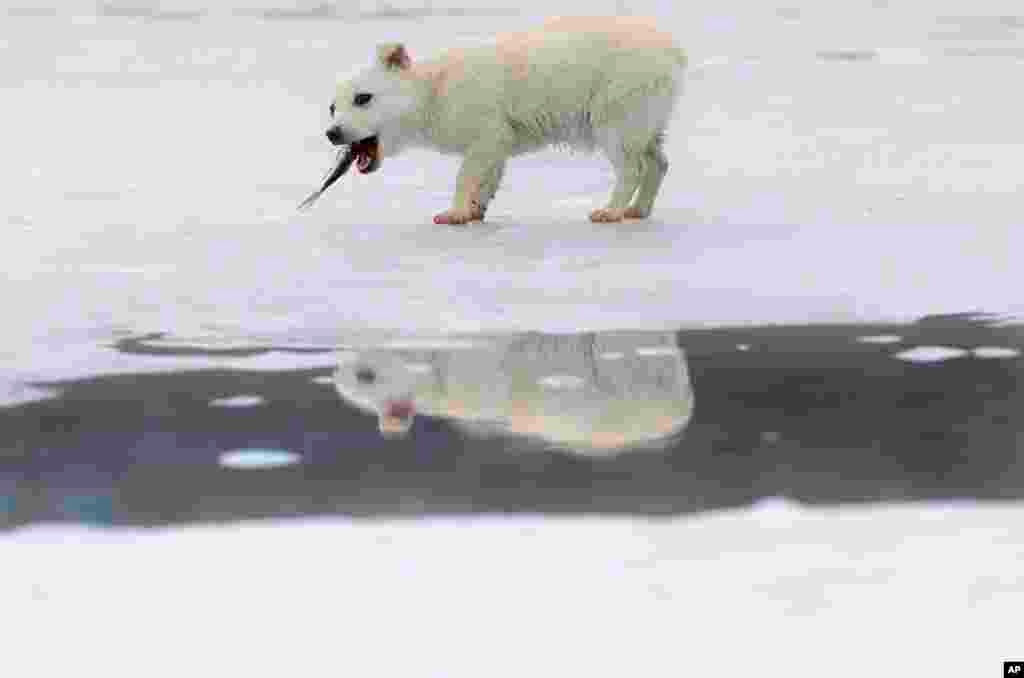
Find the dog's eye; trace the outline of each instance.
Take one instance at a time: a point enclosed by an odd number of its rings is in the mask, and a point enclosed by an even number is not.
[[[333,118],[335,116],[336,108],[334,103],[332,103],[329,108],[330,116]]]
[[[357,93],[354,98],[354,104],[357,106],[364,106],[368,104],[372,99],[373,95],[369,93]]]
[[[362,384],[373,384],[376,380],[376,374],[374,370],[368,367],[362,366],[356,370],[355,375],[358,382]]]

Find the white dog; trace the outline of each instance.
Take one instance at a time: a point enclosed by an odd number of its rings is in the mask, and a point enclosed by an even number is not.
[[[499,185],[508,158],[550,145],[564,145],[585,150],[602,149],[618,176],[608,205],[589,214],[592,221],[607,222],[648,217],[668,167],[661,143],[680,89],[687,56],[651,19],[631,17],[559,17],[548,20],[536,31],[500,35],[493,46],[450,50],[433,62],[413,62],[402,44],[379,45],[375,64],[349,81],[339,83],[330,111],[333,118],[326,135],[334,145],[345,145],[350,149],[320,193],[354,162],[363,174],[378,168],[384,156],[392,156],[409,147],[428,147],[463,156],[452,208],[434,217],[434,223],[462,224],[482,218]]]

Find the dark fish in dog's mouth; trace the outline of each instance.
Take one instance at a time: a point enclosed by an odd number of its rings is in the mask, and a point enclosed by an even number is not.
[[[335,166],[329,171],[320,189],[316,190],[299,205],[299,210],[312,206],[321,195],[342,176],[347,172],[354,162],[359,172],[363,174],[373,173],[380,167],[380,157],[378,139],[375,135],[362,140],[355,142],[339,151],[336,157]]]
[[[357,168],[361,173],[366,174],[374,172],[379,168],[380,162],[380,151],[378,137],[374,136],[354,143],[350,148],[355,155]]]

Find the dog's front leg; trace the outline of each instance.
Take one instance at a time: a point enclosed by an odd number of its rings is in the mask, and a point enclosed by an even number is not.
[[[468,149],[458,174],[452,208],[434,217],[434,224],[463,224],[473,221],[483,220],[487,205],[497,189],[503,172],[507,155],[506,144],[499,142],[489,141],[475,144]]]

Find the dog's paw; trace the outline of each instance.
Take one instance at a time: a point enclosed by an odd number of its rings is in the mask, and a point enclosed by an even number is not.
[[[649,213],[635,206],[632,206],[625,209],[623,215],[625,219],[646,219],[649,215]]]
[[[483,217],[483,211],[464,208],[451,209],[434,216],[433,220],[435,224],[444,224],[459,225],[468,223],[472,221],[480,221]]]
[[[622,221],[626,214],[626,210],[621,208],[609,208],[608,207],[595,210],[590,213],[589,217],[592,222],[605,223]]]

